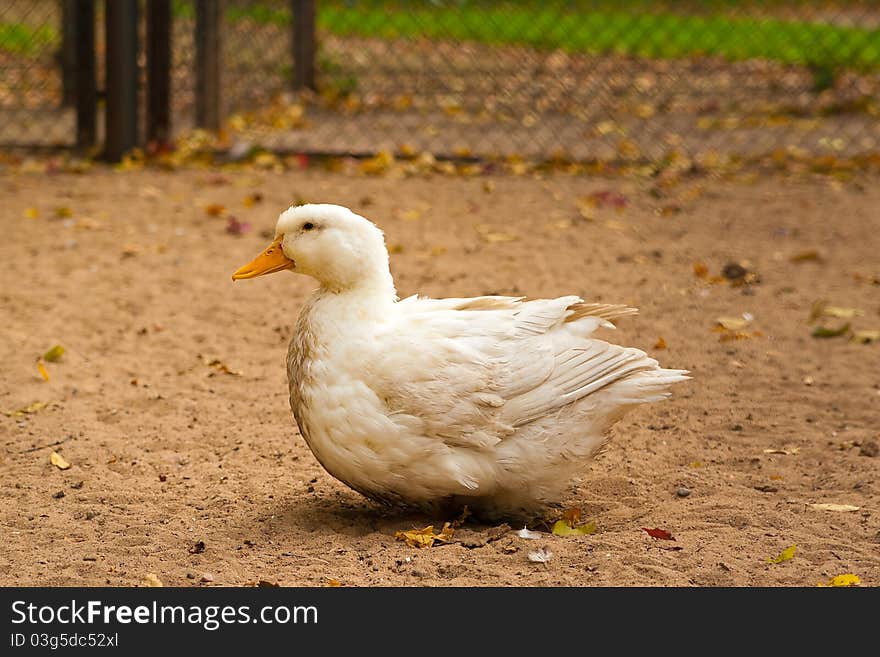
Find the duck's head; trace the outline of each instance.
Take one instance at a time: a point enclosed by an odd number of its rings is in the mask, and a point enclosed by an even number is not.
[[[252,278],[266,274],[287,270],[308,275],[316,279],[328,290],[338,292],[359,287],[393,287],[388,264],[388,255],[382,231],[370,221],[341,206],[329,204],[308,204],[289,208],[278,217],[274,241],[256,258],[236,271],[232,276],[233,280]]]

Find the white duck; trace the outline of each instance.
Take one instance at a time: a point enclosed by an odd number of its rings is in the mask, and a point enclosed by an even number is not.
[[[436,511],[441,505],[462,504],[489,516],[530,514],[560,499],[571,479],[605,443],[609,427],[634,405],[666,399],[671,384],[688,379],[686,371],[660,368],[657,362],[638,349],[617,346],[591,337],[599,327],[614,328],[609,320],[637,312],[627,306],[587,303],[575,296],[536,300],[499,296],[441,299],[411,297],[398,301],[382,233],[372,222],[338,205],[312,204],[288,208],[277,220],[275,241],[261,254],[233,274],[234,281],[284,270],[313,276],[321,284],[301,312],[287,355],[291,407],[301,434],[320,463],[330,474],[370,499]]]

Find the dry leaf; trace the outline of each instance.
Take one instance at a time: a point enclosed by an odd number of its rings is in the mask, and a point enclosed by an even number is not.
[[[46,352],[42,357],[45,361],[50,362],[56,362],[62,357],[65,352],[65,348],[60,345],[55,345]]]
[[[216,203],[212,203],[204,206],[204,211],[206,215],[214,217],[219,217],[225,213],[225,206]]]
[[[341,582],[335,579],[329,578],[324,586],[328,587],[340,587],[342,586]]]
[[[562,514],[562,519],[566,521],[569,525],[573,526],[579,522],[582,514],[582,510],[578,507],[572,507],[565,510]]]
[[[515,533],[518,537],[529,540],[536,540],[541,538],[545,535],[540,532],[534,532],[529,530],[525,526],[524,528]]]
[[[221,372],[229,375],[238,376],[242,376],[242,371],[238,370],[233,370],[228,367],[225,363],[218,359],[214,359],[205,363],[210,367],[212,367]]]
[[[262,202],[264,196],[259,192],[254,192],[245,196],[241,203],[247,208],[251,208],[256,204]]]
[[[56,467],[61,470],[66,470],[70,468],[71,464],[67,461],[61,455],[54,451],[50,455],[50,463]]]
[[[768,558],[768,563],[774,564],[778,564],[788,560],[792,559],[795,553],[796,549],[796,545],[791,545],[791,546],[783,550],[780,554],[775,557]]]
[[[156,575],[152,573],[147,573],[144,577],[144,582],[145,586],[150,587],[162,587],[164,586],[160,579]]]
[[[23,213],[25,218],[32,219],[37,219],[39,216],[39,210],[34,207],[29,207]]]
[[[854,331],[851,337],[851,341],[863,344],[868,344],[874,342],[880,342],[880,330],[861,330],[859,331]]]
[[[764,449],[762,453],[769,454],[773,454],[794,455],[798,454],[800,450],[800,447],[794,446],[779,448],[772,448]]]
[[[861,507],[852,505],[829,503],[817,503],[813,504],[807,504],[812,508],[818,510],[837,512],[853,512],[858,511]]]
[[[650,536],[656,539],[665,540],[669,540],[674,541],[676,540],[672,534],[666,530],[658,528],[649,529],[643,527],[642,530],[646,532]]]
[[[12,411],[4,411],[4,414],[10,417],[18,417],[34,413],[48,406],[48,403],[42,402],[34,402],[28,406]]]
[[[843,574],[832,577],[827,584],[823,583],[818,584],[821,587],[846,587],[857,586],[861,584],[859,576],[852,574]]]
[[[39,374],[47,383],[50,379],[48,372],[42,359],[37,360],[37,367]]]
[[[663,336],[659,337],[654,345],[654,349],[658,350],[662,350],[667,349],[667,344]]]
[[[693,269],[694,275],[700,278],[706,278],[709,272],[708,268],[705,264],[700,262],[693,263]]]
[[[410,546],[419,548],[426,547],[432,547],[435,541],[445,542],[449,542],[454,532],[451,524],[447,522],[439,534],[434,534],[434,526],[430,525],[421,530],[399,531],[395,533],[395,539],[406,542]]]
[[[380,151],[373,157],[362,161],[359,166],[360,172],[370,175],[376,175],[384,173],[395,164],[395,159],[393,154],[389,151]]]
[[[832,306],[824,306],[822,310],[822,314],[829,317],[833,317],[843,319],[851,319],[851,318],[864,315],[864,311],[860,309]]]
[[[69,218],[73,216],[73,213],[70,207],[64,206],[60,206],[55,209],[55,217],[60,219],[61,218]]]
[[[527,557],[530,562],[537,563],[545,563],[549,562],[552,558],[553,554],[550,550],[544,547],[542,547],[537,550],[528,553]]]
[[[812,337],[823,338],[830,338],[842,336],[850,330],[850,323],[846,323],[836,329],[832,329],[820,326],[814,328],[811,333]]]
[[[822,260],[822,258],[818,251],[814,249],[810,249],[797,253],[790,257],[790,262],[798,263],[812,261],[817,262]]]
[[[589,535],[595,533],[597,529],[596,523],[592,521],[583,525],[574,526],[564,519],[560,519],[552,526],[552,534],[559,536],[566,536]]]
[[[750,322],[750,320],[743,317],[722,317],[715,319],[718,325],[729,331],[740,331],[748,326]]]

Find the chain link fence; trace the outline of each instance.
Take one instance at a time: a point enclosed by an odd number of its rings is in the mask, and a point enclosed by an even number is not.
[[[314,68],[314,90],[293,91],[295,81],[293,1],[226,0],[220,4],[218,49],[219,83],[215,100],[226,145],[248,144],[289,151],[368,154],[383,151],[457,156],[589,160],[657,160],[677,151],[693,158],[754,157],[780,152],[844,157],[880,153],[880,3],[836,1],[697,1],[495,0],[315,0],[316,45],[308,65]],[[0,14],[0,144],[72,144],[75,140],[73,118],[65,102],[63,3],[56,0],[4,0]],[[178,135],[201,122],[197,108],[197,1],[172,2],[171,119],[173,132]],[[101,29],[96,29],[99,79],[102,68]]]

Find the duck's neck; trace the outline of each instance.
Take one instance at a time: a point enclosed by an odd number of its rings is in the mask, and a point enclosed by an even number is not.
[[[376,304],[393,303],[397,298],[393,279],[388,267],[373,270],[369,275],[358,277],[355,282],[343,284],[337,281],[332,281],[323,280],[319,289],[319,295],[323,297],[337,297],[347,300],[356,300],[360,303]]]

